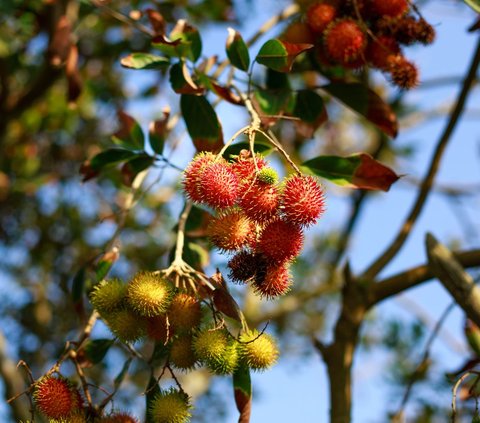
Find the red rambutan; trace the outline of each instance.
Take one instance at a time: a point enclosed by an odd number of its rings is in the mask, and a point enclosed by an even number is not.
[[[218,162],[210,163],[205,166],[198,179],[198,197],[201,202],[215,209],[221,209],[232,206],[236,203],[238,194],[238,178],[229,165],[223,160]]]
[[[82,406],[82,402],[80,394],[76,388],[66,379],[62,377],[46,376],[41,379],[37,384],[33,395],[34,401],[40,412],[49,418],[56,419],[67,417]]]
[[[140,421],[129,414],[125,412],[114,412],[98,420],[98,423],[137,423]]]
[[[294,175],[287,179],[283,191],[281,200],[283,208],[283,214],[286,220],[295,224],[307,226],[315,223],[324,210],[324,192],[321,186],[313,176],[306,176]]]
[[[396,40],[392,36],[382,35],[377,38],[377,39],[369,41],[365,54],[367,61],[373,66],[379,69],[384,70],[388,69],[389,65],[389,57],[392,55],[396,55],[400,53],[400,47]]]
[[[307,24],[311,29],[314,33],[321,34],[326,28],[337,16],[337,9],[333,5],[326,3],[319,2],[311,5],[307,11],[306,16],[306,20]]]
[[[409,10],[409,5],[408,0],[370,0],[370,8],[371,12],[377,15],[381,16],[385,16],[396,17],[404,15]]]
[[[366,35],[355,20],[347,18],[334,21],[329,25],[325,31],[324,37],[325,49],[331,59],[340,64],[345,65],[349,63],[353,63],[362,56],[366,46]]]
[[[250,244],[255,238],[255,224],[240,210],[230,210],[212,219],[207,228],[208,235],[212,243],[217,247],[222,250],[230,251],[239,249]]]
[[[399,87],[403,89],[409,89],[413,88],[418,85],[419,81],[418,69],[412,62],[408,61],[405,57],[401,55],[393,56],[389,59],[389,66],[388,70],[390,73],[392,82]]]
[[[212,163],[215,159],[215,155],[209,152],[203,152],[196,155],[185,170],[183,176],[183,183],[184,189],[188,197],[193,201],[198,203],[201,202],[201,198],[198,193],[199,181],[200,176],[202,172],[206,165]]]
[[[239,203],[240,206],[248,217],[256,222],[263,223],[272,219],[277,214],[280,198],[278,187],[275,185],[271,185],[258,180],[253,183],[245,186],[245,190],[241,195]]]
[[[238,177],[239,181],[244,182],[252,181],[255,177],[256,171],[260,170],[266,166],[267,162],[261,155],[257,154],[254,160],[251,156],[251,153],[246,150],[242,150],[241,153],[231,165],[233,171]]]
[[[277,219],[267,224],[261,233],[258,245],[258,251],[264,254],[266,258],[272,260],[277,263],[292,259],[300,254],[303,244],[303,232],[300,226],[280,219]]]
[[[289,268],[289,263],[287,262],[278,265],[274,265],[268,266],[262,278],[256,279],[253,284],[254,291],[263,297],[272,298],[286,294],[290,289],[292,283]]]
[[[172,338],[174,334],[174,330],[170,323],[165,314],[162,314],[157,316],[151,317],[146,320],[146,331],[149,338],[161,343],[166,344]]]

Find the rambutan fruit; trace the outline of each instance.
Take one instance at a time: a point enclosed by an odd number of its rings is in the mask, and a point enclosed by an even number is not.
[[[252,282],[258,279],[259,280],[263,279],[267,266],[267,259],[261,254],[256,254],[246,251],[240,251],[231,258],[227,265],[230,269],[229,276],[234,283],[245,283]]]
[[[286,294],[290,290],[292,282],[289,270],[289,262],[285,262],[280,264],[268,266],[263,274],[263,277],[256,278],[253,283],[253,288],[256,293],[262,297],[270,299]]]
[[[272,366],[278,360],[279,351],[275,341],[271,336],[265,333],[261,333],[256,330],[250,330],[240,335],[239,340],[239,348],[241,357],[251,369],[260,371],[265,370]]]
[[[112,332],[123,342],[134,342],[145,336],[146,322],[145,318],[128,308],[124,308],[114,311],[103,317]]]
[[[129,306],[139,314],[143,316],[150,317],[162,314],[168,309],[172,300],[174,291],[174,287],[168,280],[153,272],[147,272],[143,271],[136,274],[130,281],[127,286],[127,294],[126,296]]]
[[[400,47],[396,40],[392,36],[383,35],[378,37],[374,40],[369,40],[369,42],[365,54],[365,56],[370,65],[376,68],[383,70],[387,70],[389,66],[389,56],[400,54]]]
[[[169,362],[175,367],[182,370],[189,370],[194,368],[197,361],[193,347],[193,341],[191,335],[185,335],[174,339],[170,347]]]
[[[299,255],[303,245],[303,231],[299,225],[284,220],[278,219],[266,225],[262,232],[257,246],[259,251],[264,254],[267,259],[270,259],[276,262],[283,262],[294,258]]]
[[[389,59],[389,66],[388,70],[390,73],[391,79],[394,84],[403,89],[409,89],[413,88],[418,85],[419,81],[418,69],[412,62],[408,61],[405,57],[401,55],[393,56]]]
[[[57,419],[51,419],[50,418],[49,423],[88,423],[86,415],[85,417],[85,412],[82,410],[77,410],[79,411],[75,411],[71,414],[66,417],[64,417]],[[103,422],[103,420],[99,420],[98,423]]]
[[[202,313],[200,302],[193,296],[183,293],[177,293],[174,297],[170,306],[167,312],[170,324],[177,330],[191,330],[200,324]]]
[[[278,181],[278,175],[276,171],[273,168],[269,167],[263,167],[257,174],[257,180],[268,185],[272,185],[277,183]]]
[[[201,152],[194,157],[185,170],[183,174],[183,183],[184,189],[188,197],[193,201],[197,203],[201,203],[201,198],[198,193],[199,184],[200,176],[202,172],[206,165],[211,163],[215,161],[216,156],[210,152]]]
[[[433,43],[435,39],[436,35],[435,30],[432,25],[428,23],[425,19],[421,18],[417,21],[416,30],[416,38],[421,44],[427,45]]]
[[[165,344],[173,337],[174,333],[174,329],[167,318],[167,315],[163,314],[157,316],[151,317],[146,319],[146,333],[149,338],[161,343]]]
[[[285,220],[295,224],[307,226],[316,223],[317,220],[324,211],[325,206],[324,199],[324,190],[313,176],[294,175],[287,179],[285,183],[281,199],[283,210],[282,210]]]
[[[33,395],[34,402],[39,411],[47,417],[53,419],[58,419],[67,417],[77,411],[81,406],[81,397],[77,389],[66,379],[60,376],[45,376],[37,382]]]
[[[252,220],[258,223],[264,223],[275,217],[278,211],[280,203],[280,196],[278,186],[269,184],[257,180],[249,185],[245,185],[245,189],[241,195],[239,202],[239,206],[243,209],[244,213]]]
[[[308,9],[306,13],[306,22],[313,32],[317,34],[321,34],[327,27],[337,16],[337,9],[332,5],[328,3],[322,2],[318,2],[312,4]]]
[[[217,374],[228,374],[233,372],[236,368],[238,364],[238,359],[237,342],[229,337],[228,332],[222,329],[204,329],[195,335],[193,343],[193,348],[199,361],[204,364],[213,372]]]
[[[95,422],[102,423],[139,423],[139,420],[128,413],[124,412],[120,412],[116,411],[118,412],[113,412],[108,415],[103,417],[98,420],[95,420]]]
[[[207,164],[201,173],[199,178],[198,195],[199,201],[215,209],[222,209],[233,206],[237,202],[239,181],[237,176],[232,170],[231,166],[226,162],[222,160],[214,163]]]
[[[287,42],[299,44],[297,43],[303,43],[312,44],[316,41],[313,33],[308,25],[302,22],[297,21],[292,23],[286,28],[285,32],[281,35],[281,39]]]
[[[207,228],[207,233],[212,243],[219,249],[227,251],[237,250],[245,246],[248,246],[255,238],[255,224],[240,210],[233,209],[223,213],[211,220]]]
[[[254,179],[257,171],[262,169],[268,164],[264,157],[258,154],[253,159],[250,153],[246,150],[242,150],[241,154],[231,164],[233,172],[236,174],[240,182],[243,183],[251,181]]]
[[[238,366],[239,362],[238,342],[235,340],[229,340],[225,348],[220,356],[213,357],[209,359],[205,360],[205,363],[210,370],[214,373],[220,375],[232,374]]]
[[[355,20],[348,18],[343,19],[338,19],[330,24],[325,31],[324,36],[324,43],[325,49],[329,57],[336,62],[343,65],[346,65],[354,62],[363,56],[367,41],[365,34],[359,25]]]
[[[156,423],[187,423],[190,419],[191,415],[190,410],[192,407],[190,403],[190,399],[186,393],[175,388],[171,388],[168,390],[162,390],[154,397],[149,410],[152,420]]]
[[[408,0],[370,0],[369,4],[369,8],[372,13],[376,15],[381,16],[398,17],[403,15],[408,12],[409,8],[409,4]]]
[[[104,280],[97,284],[90,295],[90,299],[94,308],[102,315],[104,313],[108,313],[122,306],[126,293],[126,285],[118,279],[111,279],[109,280]]]

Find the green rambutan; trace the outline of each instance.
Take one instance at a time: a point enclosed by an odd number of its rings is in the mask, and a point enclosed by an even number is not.
[[[162,390],[156,395],[151,404],[149,411],[153,421],[156,423],[187,423],[190,419],[191,415],[190,410],[192,407],[188,395],[182,391],[171,387],[169,390]]]
[[[88,421],[86,416],[85,415],[84,411],[80,410],[77,411],[75,411],[67,417],[65,417],[57,419],[51,419],[50,418],[49,423],[87,423]],[[100,421],[103,422],[103,420]]]
[[[276,184],[278,181],[278,175],[274,168],[269,167],[265,167],[258,171],[257,175],[257,179],[261,182],[270,185]]]
[[[123,305],[126,293],[126,285],[118,279],[112,279],[108,280],[103,280],[95,286],[90,295],[90,299],[93,306],[101,315],[104,313],[109,313],[122,306]]]
[[[290,260],[299,255],[303,245],[303,231],[299,225],[284,220],[278,219],[266,225],[262,232],[257,246],[259,252],[263,253],[266,258],[278,262],[283,262],[286,260]]]
[[[140,316],[134,311],[126,307],[110,313],[107,315],[103,316],[112,333],[118,337],[123,342],[134,342],[145,336],[146,324],[146,319],[142,316]]]
[[[240,335],[239,340],[240,347],[239,348],[241,357],[252,370],[265,370],[272,366],[277,360],[279,353],[276,343],[270,335],[264,333],[260,333],[256,330],[250,330]]]
[[[193,296],[183,293],[177,293],[174,297],[167,313],[171,325],[177,330],[191,330],[200,324],[202,313],[200,302]]]
[[[212,371],[217,374],[228,374],[233,372],[236,368],[238,364],[238,357],[237,344],[236,340],[230,338],[228,332],[223,329],[210,330],[206,329],[196,334],[193,341],[193,348],[199,361],[207,366]]]
[[[237,250],[245,246],[248,246],[255,238],[255,225],[242,211],[233,209],[225,212],[214,218],[210,221],[207,229],[207,233],[212,243],[219,249],[227,251]]]
[[[66,379],[60,376],[45,376],[36,383],[33,395],[34,402],[39,411],[47,417],[53,419],[58,419],[67,417],[80,409],[82,402],[80,394],[76,388]]]
[[[175,367],[182,370],[189,370],[194,368],[197,362],[197,358],[193,349],[193,340],[191,335],[187,335],[185,336],[181,336],[173,340],[170,349],[169,361]]]
[[[173,297],[174,289],[173,285],[167,280],[154,272],[138,272],[127,285],[127,294],[126,296],[129,306],[139,314],[148,317],[159,315],[165,312],[169,307]]]

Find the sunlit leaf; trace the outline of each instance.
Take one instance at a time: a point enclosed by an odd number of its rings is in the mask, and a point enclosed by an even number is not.
[[[464,0],[465,3],[474,10],[478,13],[480,13],[480,0]]]
[[[124,112],[120,110],[117,114],[120,126],[118,130],[112,137],[113,142],[126,148],[139,149],[144,149],[144,144],[145,138],[142,129],[137,121],[131,116]]]
[[[163,70],[167,68],[170,64],[170,60],[168,58],[147,53],[133,53],[123,58],[119,61],[123,67],[134,69],[153,69],[157,70],[159,69]]]
[[[157,154],[162,154],[166,138],[168,134],[168,121],[170,114],[170,110],[166,108],[163,112],[163,118],[154,121],[150,123],[149,130],[149,143],[153,151]]]
[[[257,62],[279,72],[289,72],[296,57],[303,52],[312,48],[313,48],[313,44],[297,44],[291,43],[277,39],[271,39],[262,46],[256,58]]]
[[[172,66],[170,70],[170,83],[174,91],[179,94],[198,94],[203,93],[204,89],[198,86],[192,79],[186,63],[179,62]]]
[[[241,35],[239,32],[231,28],[228,28],[228,33],[229,33],[226,44],[226,50],[227,56],[233,66],[243,71],[248,71],[250,60],[248,48]]]

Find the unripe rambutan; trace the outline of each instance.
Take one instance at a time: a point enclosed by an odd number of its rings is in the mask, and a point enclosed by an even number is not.
[[[396,40],[392,36],[383,35],[378,37],[374,40],[369,40],[369,42],[365,54],[367,61],[373,66],[379,69],[383,70],[387,70],[389,66],[389,57],[392,55],[396,55],[400,53],[400,47]]]
[[[103,316],[111,331],[123,342],[135,342],[145,335],[146,320],[131,309],[127,308],[122,308]]]
[[[263,169],[267,164],[266,160],[261,155],[257,154],[253,160],[250,153],[246,150],[242,150],[241,154],[231,164],[233,172],[236,174],[240,182],[244,183],[253,180],[256,174],[257,170]]]
[[[173,340],[171,345],[170,350],[169,360],[172,365],[178,369],[187,370],[194,368],[197,361],[195,353],[193,349],[193,341],[190,335],[181,336]]]
[[[261,296],[270,299],[286,294],[290,289],[292,282],[289,270],[289,262],[276,265],[268,266],[263,274],[263,276],[254,280],[253,287],[254,291]]]
[[[100,420],[95,420],[96,423],[139,423],[139,420],[128,413],[124,412],[114,412],[106,416],[105,416],[99,419]]]
[[[409,89],[413,88],[418,85],[419,81],[418,69],[412,62],[408,61],[405,57],[401,55],[393,56],[389,59],[389,67],[388,69],[390,73],[392,82],[399,87],[403,89]]]
[[[82,410],[78,410],[80,411],[75,411],[67,417],[62,418],[58,419],[51,419],[50,418],[49,423],[87,423],[87,418]],[[103,420],[98,421],[103,423]]]
[[[163,390],[158,393],[153,400],[149,411],[153,421],[156,423],[185,423],[189,421],[191,416],[190,410],[192,407],[190,403],[190,400],[187,394],[179,390],[172,388],[168,390]]]
[[[324,192],[321,186],[313,176],[307,176],[293,175],[287,179],[283,191],[281,201],[283,208],[283,214],[286,220],[292,223],[307,226],[316,223],[317,220],[324,211]]]
[[[326,3],[322,2],[318,2],[311,5],[308,9],[306,15],[306,20],[307,24],[311,29],[314,33],[321,34],[327,27],[337,16],[337,9],[333,5]]]
[[[250,330],[240,335],[239,340],[240,347],[239,348],[241,357],[252,370],[264,370],[272,366],[277,360],[279,353],[276,343],[270,335],[264,333],[260,334],[257,330]]]
[[[277,186],[264,183],[258,180],[244,187],[245,189],[241,196],[239,203],[240,206],[248,217],[254,221],[260,223],[264,223],[270,220],[276,216],[280,203],[280,194]]]
[[[161,343],[165,344],[173,337],[174,333],[174,329],[171,325],[165,314],[162,314],[157,316],[151,317],[146,319],[146,333],[149,338]]]
[[[177,293],[174,297],[167,313],[171,325],[177,330],[190,330],[199,325],[201,320],[202,315],[200,302],[193,296],[183,293]]]
[[[404,15],[409,9],[409,5],[408,0],[370,0],[370,11],[374,14],[381,16],[398,17]]]
[[[198,197],[201,202],[215,209],[222,209],[233,206],[236,203],[238,195],[238,186],[239,182],[237,176],[226,162],[222,160],[218,162],[207,164],[203,170],[199,178]]]
[[[258,250],[265,255],[266,258],[277,262],[281,262],[292,259],[300,254],[303,244],[303,233],[300,226],[280,219],[278,219],[266,225],[261,234],[258,245]]]
[[[237,250],[245,246],[250,245],[255,238],[255,225],[241,210],[230,210],[212,219],[207,228],[207,233],[212,243],[218,248],[226,251]]]
[[[193,348],[198,359],[203,362],[220,357],[228,344],[228,335],[226,331],[221,329],[204,329],[196,334],[193,341]]]
[[[33,397],[36,406],[40,412],[49,418],[54,419],[58,419],[67,417],[77,411],[81,406],[81,397],[77,389],[66,379],[62,377],[46,376],[39,380],[35,386]]]
[[[267,259],[261,254],[256,254],[246,251],[242,251],[233,256],[227,265],[230,269],[229,278],[235,283],[245,283],[252,282],[256,280],[263,280],[267,265]]]
[[[204,361],[205,363],[210,370],[216,374],[220,375],[231,374],[235,371],[238,366],[239,362],[238,342],[235,340],[230,340],[220,356],[210,358]]]
[[[263,167],[257,174],[257,180],[261,182],[269,185],[276,184],[278,181],[278,175],[276,171],[272,168],[270,167]]]
[[[198,193],[199,182],[201,174],[206,165],[211,163],[215,160],[216,156],[210,152],[203,152],[196,155],[185,170],[183,176],[183,183],[184,189],[188,197],[193,201],[198,203],[201,202],[201,198]]]
[[[171,283],[164,278],[152,272],[139,272],[131,279],[127,286],[127,294],[126,296],[129,306],[139,314],[143,316],[150,317],[164,313],[169,307],[173,297],[174,289]]]
[[[122,306],[125,298],[126,290],[126,284],[117,279],[112,279],[108,280],[104,280],[97,284],[90,295],[90,298],[93,306],[100,314],[112,312],[114,310]]]
[[[355,20],[348,18],[333,21],[324,32],[324,41],[325,49],[330,58],[336,62],[343,65],[353,63],[360,58],[362,58],[366,45],[367,40],[365,34],[356,21]]]

